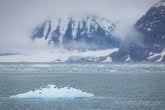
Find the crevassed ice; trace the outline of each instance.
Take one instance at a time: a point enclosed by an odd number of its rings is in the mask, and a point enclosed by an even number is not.
[[[79,89],[77,89],[73,87],[64,87],[60,88],[55,86],[56,85],[49,85],[45,87],[40,87],[40,89],[35,89],[28,92],[12,96],[9,97],[12,98],[33,98],[31,99],[36,98],[68,98],[72,99],[79,98],[87,98],[95,96],[91,93],[88,93],[83,91]]]

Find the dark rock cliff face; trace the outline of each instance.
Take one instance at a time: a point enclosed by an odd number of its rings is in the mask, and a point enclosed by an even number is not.
[[[165,47],[165,1],[160,1],[149,9],[145,15],[140,18],[137,22],[135,26],[137,30],[143,34],[144,35],[144,39],[143,41],[144,47],[138,47],[138,46],[132,49],[138,50],[134,52],[136,53],[136,52],[141,51],[136,55],[140,55],[135,58],[143,58],[140,60],[149,60],[147,59],[151,54],[149,53],[158,53],[162,52]],[[155,57],[155,60],[160,59],[157,56],[157,59]],[[130,53],[132,53],[131,50]],[[131,54],[130,56],[132,56]]]
[[[113,61],[122,61],[127,59],[126,55],[130,56],[131,61],[156,61],[163,62],[165,57],[163,51],[164,53],[165,45],[165,1],[161,1],[151,7],[146,13],[146,14],[139,19],[135,24],[135,29],[143,35],[143,38],[142,45],[138,45],[135,43],[130,43],[127,49],[123,49],[122,46],[119,51],[111,55]],[[154,55],[156,56],[152,58],[149,57],[154,56]],[[158,55],[157,55],[154,54],[160,54]]]
[[[137,21],[136,26],[136,27],[140,32],[144,34],[145,38],[144,36],[144,43],[147,48],[151,51],[155,52],[159,52],[163,50],[161,49],[164,49],[165,45],[165,6],[165,2],[162,1],[158,3],[151,7],[147,13],[141,18]]]

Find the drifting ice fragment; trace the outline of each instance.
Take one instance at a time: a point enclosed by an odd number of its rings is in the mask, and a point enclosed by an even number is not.
[[[34,89],[31,91],[24,93],[12,96],[9,97],[14,98],[31,98],[29,99],[33,98],[31,99],[36,98],[68,98],[72,99],[79,98],[86,98],[93,97],[94,95],[90,93],[84,92],[82,90],[74,88],[75,87],[64,87],[60,88],[55,86],[56,85],[48,85],[48,86],[40,88],[41,89]]]

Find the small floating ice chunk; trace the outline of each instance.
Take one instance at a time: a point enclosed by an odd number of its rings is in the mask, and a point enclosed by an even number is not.
[[[50,67],[50,65],[48,64],[36,64],[32,66],[36,67]]]
[[[57,87],[54,85],[49,85],[45,87],[40,87],[40,89],[34,89],[31,91],[24,93],[12,96],[9,97],[12,98],[26,98],[33,99],[38,98],[36,99],[41,98],[67,98],[71,99],[80,98],[86,98],[93,97],[94,95],[90,93],[85,92],[79,89],[77,89],[73,87],[60,87],[62,88]]]

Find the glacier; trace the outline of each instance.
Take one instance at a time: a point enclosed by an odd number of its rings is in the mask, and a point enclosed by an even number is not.
[[[19,52],[19,54],[14,55],[0,56],[0,62],[51,62],[58,63],[65,62],[69,62],[69,59],[75,57],[88,58],[88,57],[93,59],[98,58],[98,59],[103,56],[107,56],[113,53],[118,51],[120,49],[118,48],[112,48],[114,49],[97,50],[96,51],[92,50],[84,51],[74,50],[70,51],[72,50],[61,49],[57,50],[51,49],[44,50],[32,51],[26,52],[22,51],[24,52]],[[39,64],[38,66],[40,66]]]

